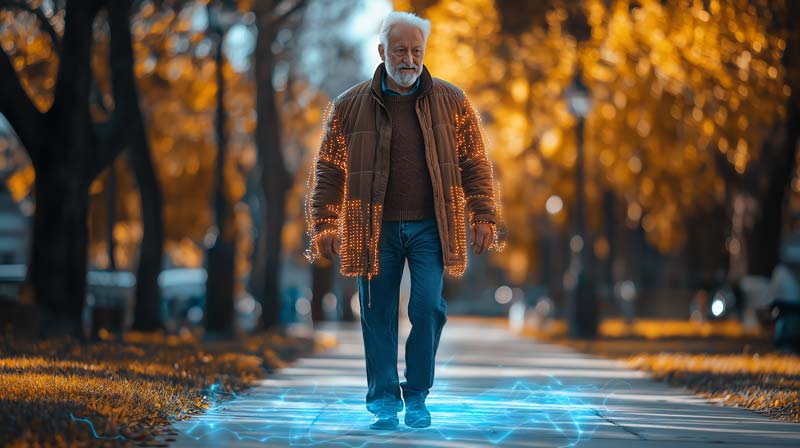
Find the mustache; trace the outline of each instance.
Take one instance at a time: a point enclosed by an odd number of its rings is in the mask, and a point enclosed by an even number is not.
[[[407,64],[401,63],[396,67],[399,69],[412,69],[416,70],[418,69],[418,65],[414,64],[409,65]]]

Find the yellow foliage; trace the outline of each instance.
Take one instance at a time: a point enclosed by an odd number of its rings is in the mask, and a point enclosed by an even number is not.
[[[628,363],[633,367],[647,371],[657,378],[667,380],[674,385],[687,387],[707,397],[721,401],[730,406],[742,407],[765,414],[777,419],[800,422],[800,357],[794,355],[769,353],[765,354],[728,354],[712,355],[706,354],[696,355],[677,353],[640,354],[628,359]]]
[[[6,181],[6,186],[15,202],[20,202],[29,195],[32,189],[35,178],[35,172],[32,165],[29,164],[20,170],[13,173]]]
[[[758,155],[766,134],[784,113],[783,72],[779,37],[769,33],[769,11],[741,7],[737,2],[713,2],[707,11],[702,1],[645,1],[631,9],[628,1],[614,2],[609,8],[603,1],[593,0],[586,3],[591,5],[592,38],[580,56],[596,106],[587,120],[587,149],[630,146],[643,163],[627,166],[634,173],[648,173],[647,182],[634,189],[631,184],[637,177],[623,175],[627,161],[621,157],[609,164],[612,175],[607,176],[610,187],[628,200],[642,205],[647,216],[645,229],[649,240],[664,252],[678,247],[685,239],[683,224],[687,214],[719,200],[719,179],[714,169],[714,151],[728,152],[732,168],[741,173]],[[732,156],[729,150],[729,142],[738,142]],[[654,184],[664,187],[655,193]]]
[[[565,25],[566,12],[556,6],[546,14],[547,27],[536,25],[512,37],[502,33],[494,3],[488,0],[442,0],[423,10],[433,25],[424,60],[433,74],[464,88],[483,115],[500,182],[513,187],[505,189],[506,208],[524,208],[531,214],[544,213],[529,206],[555,193],[571,204],[574,187],[570,185],[576,157],[575,119],[568,111],[564,93],[580,65],[594,105],[587,118],[584,138],[590,226],[600,222],[599,191],[610,188],[626,202],[642,207],[642,224],[651,243],[664,252],[677,249],[685,240],[684,224],[687,214],[723,199],[723,184],[714,170],[714,150],[729,152],[731,166],[740,173],[758,156],[765,134],[782,115],[787,92],[783,82],[784,70],[780,62],[783,40],[769,31],[770,13],[766,8],[744,8],[737,2],[713,2],[707,11],[702,1],[645,1],[641,2],[584,0],[592,37],[579,46]],[[508,212],[520,221],[509,221],[509,245],[530,248],[530,237],[512,229],[527,229],[530,216]],[[569,211],[551,219],[555,225],[570,223]],[[410,8],[409,2],[395,2],[397,9]],[[730,152],[727,142],[735,142]]]

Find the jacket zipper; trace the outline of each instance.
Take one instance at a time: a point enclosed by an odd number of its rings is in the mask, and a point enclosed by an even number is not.
[[[370,187],[370,200],[368,205],[369,217],[369,223],[367,235],[367,243],[371,240],[373,229],[373,221],[374,217],[373,204],[373,191],[375,172],[378,166],[373,166],[373,172]],[[371,280],[372,262],[374,262],[371,257],[371,250],[368,245],[364,245],[368,248],[367,253],[367,274],[368,286],[367,290],[368,302],[368,308],[371,308]],[[387,116],[389,116],[388,110],[383,103],[378,100],[378,104],[383,108]],[[377,155],[375,159],[377,162]]]

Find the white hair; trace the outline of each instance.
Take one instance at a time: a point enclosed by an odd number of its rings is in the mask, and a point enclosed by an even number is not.
[[[431,30],[431,24],[430,20],[424,19],[412,13],[396,11],[391,11],[384,19],[381,26],[379,35],[380,41],[385,49],[388,49],[388,37],[393,26],[397,24],[403,24],[417,28],[422,32],[423,38],[423,43],[426,43]]]

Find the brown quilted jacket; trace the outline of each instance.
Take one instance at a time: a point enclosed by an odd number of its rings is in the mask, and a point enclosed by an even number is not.
[[[382,98],[381,77],[384,65],[380,63],[372,79],[355,85],[334,99],[325,114],[325,127],[319,151],[309,172],[305,205],[309,246],[304,253],[311,263],[320,257],[315,240],[327,233],[338,233],[341,244],[341,275],[374,277],[379,271],[378,242],[380,237],[383,202],[387,186],[390,156],[391,120]],[[461,277],[467,268],[467,229],[464,212],[468,210],[469,222],[484,221],[492,224],[493,237],[489,250],[499,251],[503,249],[505,232],[499,200],[499,185],[495,184],[491,163],[486,154],[478,115],[462,90],[447,82],[430,76],[427,68],[423,66],[416,110],[423,131],[426,159],[432,182],[435,214],[440,237],[445,271],[453,277]]]

